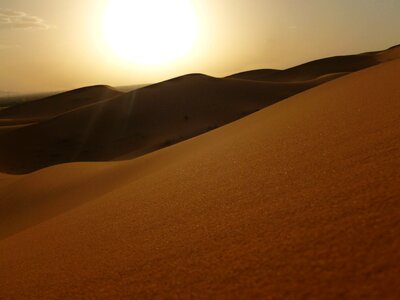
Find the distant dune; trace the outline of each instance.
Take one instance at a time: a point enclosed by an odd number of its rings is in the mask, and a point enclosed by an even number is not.
[[[48,105],[45,113],[38,109],[41,118],[37,119],[21,106],[18,117],[34,119],[36,123],[0,134],[0,164],[3,170],[17,173],[47,167],[25,175],[0,174],[0,299],[86,298],[107,299],[180,298],[277,299],[400,299],[400,221],[400,126],[400,54],[397,47],[384,52],[360,55],[374,58],[376,65],[357,72],[349,71],[350,67],[330,73],[309,71],[313,79],[278,82],[230,78],[220,79],[194,74],[178,78],[129,93],[113,96],[112,91],[105,87],[111,98],[69,107],[61,112]],[[77,151],[69,142],[75,138],[91,158],[101,154],[116,159],[121,152],[134,159],[103,162],[80,162],[53,165],[63,160],[56,155]],[[66,155],[64,161],[83,160],[82,151],[74,159]],[[136,137],[130,145],[124,134]],[[187,140],[159,150],[155,150],[183,139]],[[220,127],[201,135],[209,126]],[[343,71],[352,73],[337,79]],[[61,144],[56,147],[53,141],[58,138]]]
[[[249,71],[236,74],[230,76],[227,78],[236,78],[249,80],[272,81],[294,81],[314,79],[324,75],[337,74],[345,75],[377,64],[383,62],[399,58],[400,56],[400,46],[396,46],[386,50],[367,53],[357,55],[339,56],[322,59],[310,62],[285,70],[275,70],[269,69]]]
[[[51,96],[64,94],[66,91],[51,91],[39,93],[21,93],[0,91],[0,109],[8,108],[17,105],[38,100],[45,98],[50,98]],[[141,85],[118,86],[110,89],[112,89],[123,92],[129,92],[146,86],[150,84],[139,84]],[[96,88],[100,88],[103,86],[91,86],[83,88],[83,90],[89,89],[93,88],[94,91]]]
[[[26,102],[37,100],[57,94],[56,92],[51,92],[35,93],[31,94],[21,93],[1,93],[1,90],[0,92],[0,109],[2,109],[6,108]]]
[[[0,171],[15,174],[27,173],[56,164],[77,161],[103,161],[132,158],[157,150],[219,127],[293,95],[362,68],[398,57],[397,47],[381,52],[323,59],[283,71],[264,70],[251,72],[244,76],[237,76],[221,79],[198,74],[187,75],[127,93],[121,92],[106,86],[97,86],[84,88],[60,94],[39,100],[11,107],[0,112]],[[253,74],[257,76],[266,72],[272,80],[248,80],[246,76]]]
[[[94,103],[114,97],[122,94],[122,93],[110,87],[104,86],[92,86],[90,87],[86,87],[71,91],[65,92],[34,101],[13,106],[0,112],[0,122],[5,119],[11,123],[14,119],[14,122],[22,122],[27,119],[31,122],[38,122],[58,115],[83,106]]]
[[[232,79],[219,79],[197,74],[177,78],[126,94],[104,87],[95,87],[79,90],[17,106],[0,112],[0,125],[30,125],[21,127],[6,127],[4,132],[0,137],[0,171],[11,173],[26,173],[55,164],[76,161],[94,161],[115,159],[121,156],[135,157],[186,139],[228,123],[292,95],[320,84],[329,79],[323,79],[289,83],[275,83],[244,81]]]

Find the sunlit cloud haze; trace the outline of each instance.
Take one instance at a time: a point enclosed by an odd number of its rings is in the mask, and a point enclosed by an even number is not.
[[[0,9],[0,30],[9,29],[47,29],[50,27],[45,21],[38,17],[30,15],[24,12],[19,11],[15,11],[7,9]]]
[[[124,0],[73,0],[65,1],[43,0],[0,0],[0,90],[27,92],[70,89],[91,84],[128,85],[154,82],[187,73],[200,72],[215,76],[222,76],[250,69],[267,68],[284,68],[321,57],[382,49],[400,43],[400,0],[307,0],[303,1],[285,0],[188,0],[162,1],[174,5],[186,2],[193,8],[196,24],[196,35],[185,54],[171,61],[146,65],[118,54],[104,32],[105,18],[110,2]],[[127,45],[133,49],[140,42],[138,28],[127,28],[117,34],[120,45]],[[151,25],[153,32],[166,27],[166,20],[152,19],[151,14],[143,32]],[[161,14],[154,4],[154,15]],[[131,14],[125,13],[122,17],[126,18]],[[170,40],[174,40],[172,32]]]

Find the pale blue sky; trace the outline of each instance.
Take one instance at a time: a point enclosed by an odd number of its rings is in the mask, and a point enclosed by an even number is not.
[[[216,76],[222,76],[249,69],[264,68],[284,68],[321,57],[382,49],[400,43],[400,0],[193,0],[199,20],[199,29],[201,33],[196,49],[184,60],[172,64],[147,69],[122,60],[114,55],[105,44],[100,30],[104,9],[108,0],[0,0],[0,90],[9,90],[25,92],[68,89],[86,85],[101,83],[113,85],[123,85],[153,82],[186,73],[201,72]],[[19,17],[12,19],[13,25],[6,17],[14,12],[20,13]]]

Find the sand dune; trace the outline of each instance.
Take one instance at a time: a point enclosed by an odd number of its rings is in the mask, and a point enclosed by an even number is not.
[[[332,79],[332,76],[303,82],[275,83],[213,78],[198,73],[177,78],[128,93],[115,96],[114,91],[104,88],[106,92],[98,91],[99,96],[111,93],[111,98],[99,101],[84,99],[80,102],[76,101],[68,106],[70,96],[77,97],[77,91],[54,98],[33,103],[28,107],[15,107],[13,116],[32,119],[43,118],[40,122],[10,131],[8,126],[0,137],[0,171],[10,173],[26,173],[55,164],[76,161],[101,161],[119,158],[133,158],[195,136],[228,123],[283,99]],[[45,104],[43,112],[35,113]],[[66,111],[61,114],[60,107]],[[88,105],[88,101],[95,102]]]
[[[77,108],[111,98],[122,94],[124,94],[110,87],[98,85],[100,86],[94,86],[86,87],[62,93],[42,99],[19,104],[0,111],[0,126],[5,125],[17,125],[36,122],[47,119]]]
[[[297,81],[314,79],[324,75],[335,74],[345,75],[377,64],[399,58],[400,56],[400,46],[395,46],[386,50],[359,54],[357,55],[339,56],[326,58],[310,62],[291,68],[284,70],[273,70],[269,69],[248,71],[229,76],[228,78],[236,78],[248,80],[271,81],[285,82],[286,81]]]
[[[46,217],[46,221],[0,241],[0,298],[179,298],[200,297],[296,299],[301,298],[336,299],[394,299],[399,298],[400,256],[399,224],[400,194],[400,126],[400,91],[399,87],[400,59],[349,75],[297,95],[211,132],[133,160],[107,163],[80,163],[60,165],[22,176],[1,175],[6,183],[0,185],[2,227],[18,223],[18,216]],[[54,202],[68,203],[63,214],[54,210]]]
[[[83,88],[8,108],[0,112],[0,171],[15,174],[27,173],[56,164],[78,161],[103,161],[134,158],[190,138],[226,124],[290,96],[361,69],[400,57],[399,47],[394,47],[384,51],[322,59],[283,71],[273,70],[260,70],[234,75],[229,78],[214,78],[199,74],[190,74],[127,93],[123,93],[106,86],[98,86]]]
[[[400,56],[400,45],[395,45],[397,46],[390,47],[389,49],[375,53],[379,61],[384,62],[389,61],[394,59],[398,59]],[[372,52],[371,54],[373,55],[374,53]]]
[[[248,80],[257,80],[264,81],[262,80],[269,81],[267,80],[274,76],[272,75],[277,73],[282,72],[282,70],[272,69],[261,69],[257,70],[254,70],[242,72],[228,76],[226,77],[228,78],[232,78]]]

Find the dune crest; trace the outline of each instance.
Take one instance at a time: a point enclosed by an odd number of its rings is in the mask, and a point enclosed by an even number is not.
[[[286,81],[298,81],[314,79],[323,76],[333,74],[339,74],[343,75],[376,65],[380,63],[400,58],[400,46],[395,46],[385,50],[366,53],[355,55],[340,56],[325,58],[313,61],[284,70],[273,70],[269,69],[248,71],[229,76],[228,78],[236,78],[248,80],[269,81],[285,82]]]
[[[111,87],[102,85],[94,86],[85,87],[47,97],[37,100],[19,104],[13,106],[0,111],[0,123],[3,119],[28,120],[39,121],[42,119],[47,119],[80,107],[91,104],[123,94],[123,93]]]

